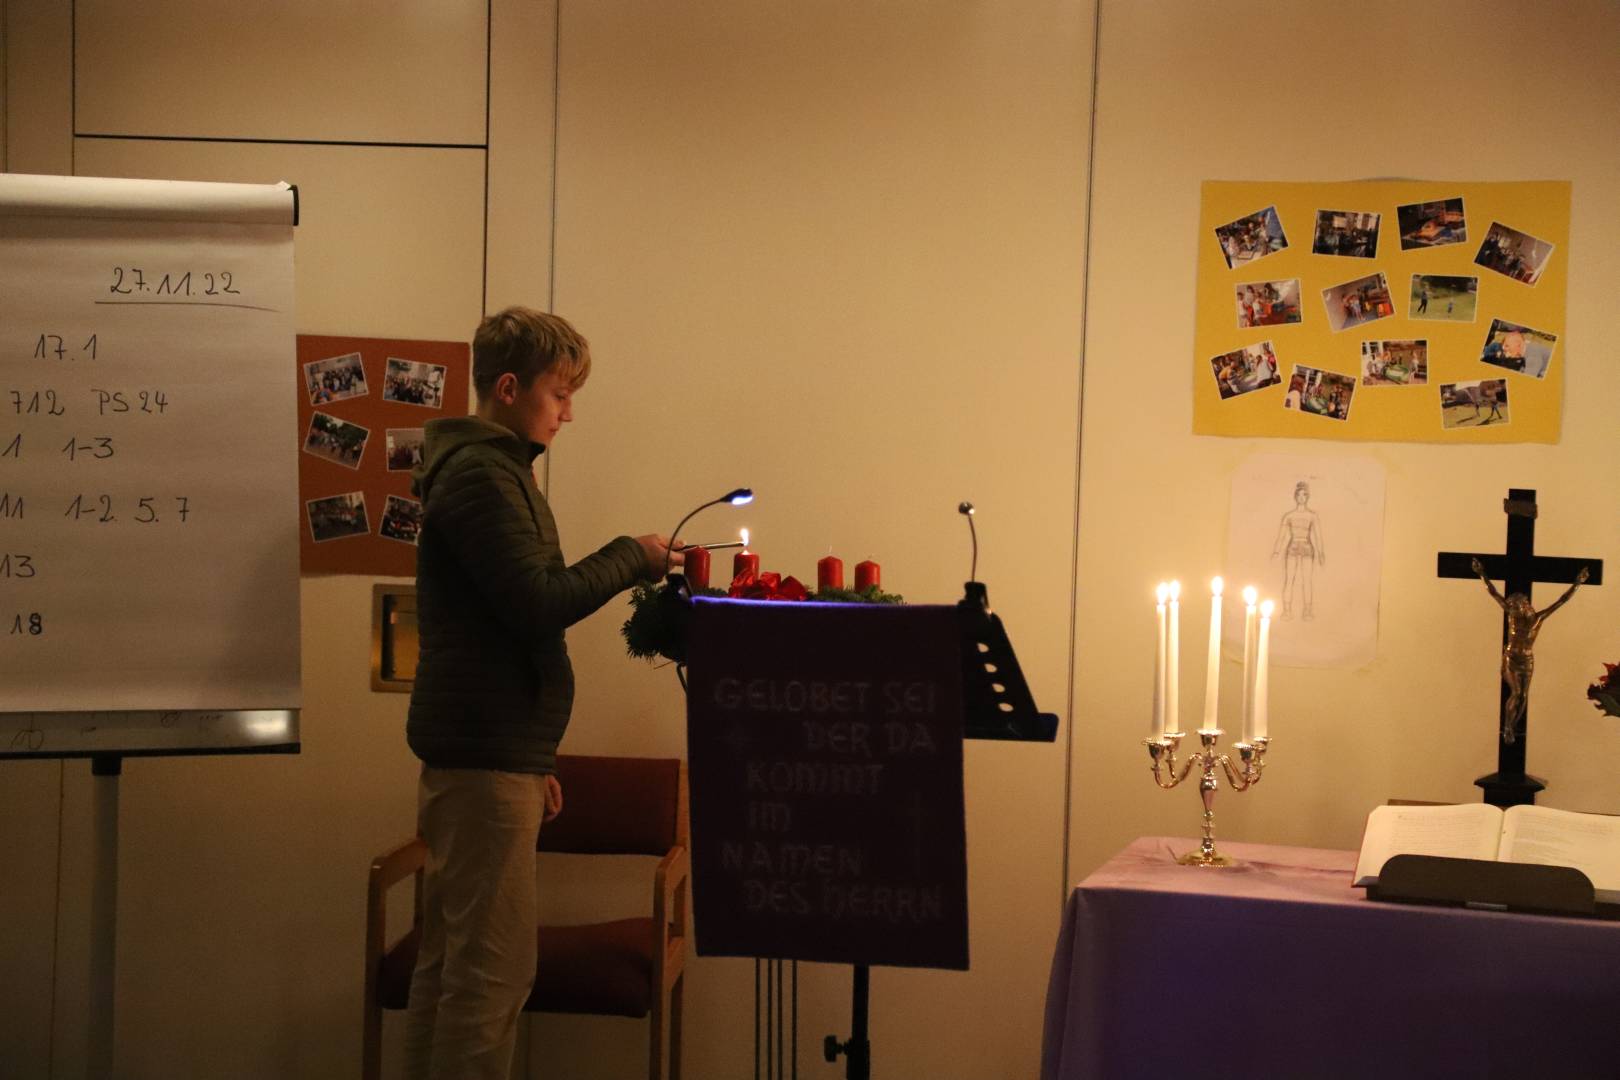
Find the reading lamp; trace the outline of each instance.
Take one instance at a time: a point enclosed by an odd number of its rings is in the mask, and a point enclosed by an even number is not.
[[[685,515],[670,536],[669,546],[666,552],[665,576],[669,573],[670,562],[680,530],[695,515],[706,508],[724,503],[736,506],[747,504],[753,500],[754,494],[751,488],[740,487],[722,496],[703,503]]]
[[[973,517],[975,509],[971,502],[963,501],[958,505],[958,512],[966,518],[969,526],[972,545],[972,555],[969,581],[976,580],[977,545],[976,530]]]

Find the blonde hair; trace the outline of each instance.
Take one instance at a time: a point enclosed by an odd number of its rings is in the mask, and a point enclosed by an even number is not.
[[[546,371],[557,370],[565,383],[577,391],[590,374],[591,360],[588,341],[561,316],[515,305],[487,317],[480,324],[473,338],[473,382],[477,398],[485,400],[502,374],[512,373],[525,388]]]

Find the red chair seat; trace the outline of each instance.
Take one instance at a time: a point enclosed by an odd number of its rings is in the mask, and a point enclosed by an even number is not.
[[[536,984],[524,1007],[530,1011],[646,1017],[651,1009],[655,929],[651,918],[631,918],[602,923],[568,926],[544,926],[540,928]],[[420,930],[414,928],[382,956],[377,996],[384,1009],[405,1009],[419,946]]]
[[[650,874],[650,916],[583,925],[539,927],[536,983],[524,1006],[528,1011],[609,1015],[648,1019],[649,1080],[679,1080],[689,888],[688,780],[685,765],[679,759],[623,758],[559,755],[558,774],[568,794],[570,810],[539,832],[536,851],[589,856],[649,856],[658,860]],[[382,1080],[383,1009],[405,1010],[419,950],[420,931],[413,930],[389,948],[388,913],[390,890],[414,878],[413,922],[421,918],[428,845],[418,836],[403,840],[373,859],[366,887],[365,988],[360,1072],[364,1080]]]

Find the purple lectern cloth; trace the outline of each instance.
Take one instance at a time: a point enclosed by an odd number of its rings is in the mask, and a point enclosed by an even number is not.
[[[1077,886],[1068,902],[1052,966],[1045,1015],[1041,1080],[1113,1080],[1136,1077],[1367,1078],[1620,1078],[1620,923],[1373,902],[1350,884],[1356,853],[1224,842],[1218,848],[1244,865],[1221,869],[1176,866],[1174,857],[1197,846],[1195,841],[1142,837]]]

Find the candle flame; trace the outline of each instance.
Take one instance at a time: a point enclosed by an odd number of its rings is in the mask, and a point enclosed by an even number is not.
[[[750,539],[750,531],[746,528],[741,528],[740,533],[744,553],[747,553],[747,551]]]
[[[1169,587],[1167,583],[1161,582],[1156,586],[1156,593],[1157,603],[1161,606],[1165,604],[1169,593]]]
[[[1258,602],[1258,590],[1253,586],[1247,586],[1242,591],[1242,596],[1246,605],[1253,606]]]
[[[1270,619],[1274,610],[1274,602],[1269,599],[1260,604],[1259,612],[1263,619]]]
[[[1211,580],[1211,589],[1212,595],[1218,597],[1223,594],[1224,586],[1224,582],[1221,577],[1217,576]]]
[[[1179,601],[1181,590],[1181,586],[1179,581],[1172,581],[1169,585],[1169,597],[1172,602]]]

